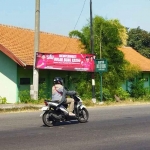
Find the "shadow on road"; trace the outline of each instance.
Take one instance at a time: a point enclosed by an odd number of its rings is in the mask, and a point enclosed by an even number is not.
[[[73,121],[60,122],[56,122],[54,126],[52,127],[56,126],[60,126],[69,125],[78,124],[80,123],[76,120],[71,120]],[[43,125],[40,127],[47,127],[49,126]]]

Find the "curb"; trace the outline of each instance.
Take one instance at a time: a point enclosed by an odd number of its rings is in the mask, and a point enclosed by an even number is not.
[[[15,112],[19,111],[34,110],[39,110],[45,105],[41,105],[29,104],[0,104],[0,113],[3,112]]]
[[[41,105],[29,104],[0,104],[0,109],[4,109],[15,108],[30,107],[39,107],[40,108],[44,106],[45,105]]]
[[[46,105],[42,104],[44,105],[38,104],[0,104],[0,113],[3,112],[11,112],[24,111],[29,110],[27,111],[32,110],[41,110],[42,107]],[[108,107],[112,106],[113,107],[120,106],[120,107],[124,106],[128,106],[143,105],[150,105],[150,102],[140,103],[141,102],[137,103],[126,103],[128,104],[120,103],[112,105],[105,105],[101,104],[94,106],[85,106],[88,108],[97,108],[104,107]]]

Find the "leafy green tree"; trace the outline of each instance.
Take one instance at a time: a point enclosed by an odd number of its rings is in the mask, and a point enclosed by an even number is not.
[[[120,50],[119,52],[118,47],[126,44],[127,36],[126,29],[123,25],[122,26],[118,20],[108,20],[103,18],[99,16],[95,16],[93,19],[93,23],[94,41],[94,52],[96,56],[97,60],[99,58],[106,58],[108,63],[108,72],[103,73],[103,86],[106,90],[108,94],[109,92],[112,98],[113,97],[116,91],[120,86],[124,80],[128,79],[128,76],[133,76],[139,71],[133,67],[129,72],[128,72],[127,68],[131,68],[129,63],[125,60],[124,59],[124,55]],[[82,43],[87,51],[87,53],[90,53],[90,25],[89,23],[83,27],[81,31],[71,31],[69,34],[70,37],[77,37]],[[90,75],[85,73],[81,73],[82,75],[83,76],[79,76],[78,88],[80,85],[80,91],[85,91],[89,94],[91,89],[90,83],[91,85],[91,80]],[[95,78],[96,78],[97,83],[99,83],[99,74],[96,74]],[[96,89],[97,89],[96,93],[99,93],[99,84],[96,84]],[[84,86],[81,85],[86,81],[86,85]],[[81,89],[83,86],[82,90]]]
[[[144,56],[148,58],[150,58],[150,33],[144,30],[140,29],[140,27],[136,27],[138,28],[130,29],[128,32],[128,38],[127,45],[133,47],[133,48]]]

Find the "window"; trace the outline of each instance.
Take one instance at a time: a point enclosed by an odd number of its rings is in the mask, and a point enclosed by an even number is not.
[[[20,78],[20,85],[30,85],[30,78]]]

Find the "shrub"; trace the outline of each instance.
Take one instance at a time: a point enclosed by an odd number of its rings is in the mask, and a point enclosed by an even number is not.
[[[145,95],[143,97],[144,101],[150,101],[150,89],[149,88],[145,88]]]
[[[7,101],[6,97],[1,97],[0,95],[0,103],[2,104],[6,104],[7,102]]]
[[[22,103],[32,103],[37,104],[43,102],[43,99],[48,99],[48,95],[49,93],[47,91],[47,86],[45,82],[39,85],[39,87],[38,100],[35,100],[31,99],[30,94],[30,90],[27,90],[19,91],[19,96],[21,104]]]
[[[129,98],[130,94],[121,87],[116,90],[116,95],[119,96],[120,99],[123,100],[127,100],[125,99]]]
[[[39,84],[39,88],[38,99],[40,100],[44,99],[48,99],[49,97],[49,92],[47,92],[47,85],[44,81],[44,83]]]
[[[106,100],[111,101],[113,100],[110,92],[107,88],[103,88],[103,97],[104,101],[108,101]]]
[[[133,82],[131,86],[131,93],[130,91],[131,97],[137,98],[142,97],[146,94],[146,88],[144,88],[144,79],[140,79],[142,80],[138,80],[137,82]]]
[[[31,102],[30,91],[28,90],[22,90],[24,91],[19,91],[19,96],[21,104],[22,103],[27,103]]]

